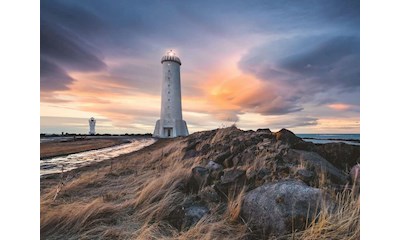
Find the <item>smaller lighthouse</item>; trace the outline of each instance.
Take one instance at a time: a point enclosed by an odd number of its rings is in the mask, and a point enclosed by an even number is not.
[[[96,121],[92,116],[89,120],[89,135],[95,135],[95,127]]]

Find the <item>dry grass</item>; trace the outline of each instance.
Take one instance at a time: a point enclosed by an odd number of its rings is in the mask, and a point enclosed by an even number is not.
[[[325,206],[323,206],[320,213],[308,226],[304,231],[298,232],[277,239],[298,239],[309,240],[332,239],[355,240],[360,238],[360,198],[359,194],[354,194],[355,189],[349,191],[344,191],[337,194],[335,199],[336,207],[332,210]]]
[[[41,197],[41,239],[178,239],[182,240],[191,239],[244,239],[251,235],[251,231],[240,215],[243,197],[247,189],[243,189],[237,194],[229,194],[227,203],[220,203],[210,208],[210,213],[204,216],[198,223],[186,230],[180,231],[169,224],[165,219],[176,207],[192,195],[184,192],[180,189],[188,181],[192,168],[200,160],[196,157],[184,159],[184,140],[177,139],[174,145],[161,141],[147,149],[131,155],[118,158],[118,161],[114,161],[112,170],[107,166],[82,171],[73,178],[65,182],[56,199],[52,200],[57,190],[57,183],[42,192]],[[359,239],[359,218],[360,214],[359,197],[346,191],[336,196],[337,207],[333,212],[324,207],[317,220],[311,222],[305,231],[295,233],[283,239]],[[325,181],[325,176],[321,175],[321,186]],[[258,166],[262,163],[257,161],[252,167]]]

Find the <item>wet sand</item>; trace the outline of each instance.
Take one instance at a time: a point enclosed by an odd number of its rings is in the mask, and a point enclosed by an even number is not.
[[[102,171],[106,171],[108,172],[113,164],[117,165],[125,164],[133,160],[140,161],[143,157],[150,158],[156,150],[158,150],[162,148],[172,141],[172,139],[160,139],[154,143],[139,150],[120,155],[119,156],[102,161],[98,162],[95,161],[81,167],[72,169],[68,171],[61,173],[61,172],[42,175],[40,179],[40,185],[41,195],[49,191],[51,187],[53,187],[59,184],[61,179],[77,179],[82,175],[89,174],[94,172],[98,173]]]
[[[102,139],[98,138],[87,138],[85,139],[72,139],[65,141],[45,142],[40,144],[40,159],[44,159],[56,157],[76,153],[92,150],[104,148],[118,145],[129,142],[127,139],[109,138]]]
[[[121,144],[114,146],[102,148],[96,150],[92,150],[71,154],[64,156],[42,159],[40,162],[41,176],[55,173],[59,173],[82,167],[88,165],[110,159],[129,153],[137,151],[156,142],[156,139],[148,137],[144,137],[140,138],[135,138],[125,139],[126,143]]]

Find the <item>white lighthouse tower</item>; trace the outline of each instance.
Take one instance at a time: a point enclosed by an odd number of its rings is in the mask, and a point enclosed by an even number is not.
[[[96,121],[92,116],[89,120],[89,135],[95,135],[95,127]]]
[[[186,123],[182,117],[181,91],[180,74],[180,68],[181,62],[179,58],[175,54],[171,49],[166,55],[162,57],[161,62],[163,66],[163,76],[162,83],[161,100],[161,114],[160,118],[156,123],[155,129],[153,135],[154,137],[165,138],[170,138],[180,136],[188,136],[188,131]]]

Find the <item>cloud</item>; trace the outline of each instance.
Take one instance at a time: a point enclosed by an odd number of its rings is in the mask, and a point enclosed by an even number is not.
[[[289,38],[259,46],[250,50],[247,54],[243,56],[238,65],[241,70],[248,74],[253,75],[272,86],[276,89],[277,95],[283,96],[287,99],[291,99],[300,106],[313,102],[317,104],[325,103],[334,103],[338,101],[341,94],[330,94],[334,91],[339,92],[351,92],[354,96],[358,96],[360,81],[360,69],[359,60],[360,56],[359,47],[359,40],[358,36],[319,36]]]
[[[245,121],[245,115],[251,113],[263,117],[269,116],[290,117],[296,122],[288,122],[287,126],[293,126],[297,123],[312,126],[316,121],[299,117],[344,116],[357,113],[353,108],[335,110],[332,104],[359,105],[359,1],[336,0],[332,1],[253,1],[249,3],[241,1],[232,1],[228,4],[214,1],[159,1],[150,3],[145,1],[79,1],[42,0],[41,8],[41,101],[62,104],[69,100],[69,106],[81,111],[92,112],[108,118],[114,124],[125,127],[145,125],[159,117],[159,107],[162,67],[159,60],[166,49],[175,48],[182,60],[181,77],[184,112],[190,112],[193,120],[197,114],[202,114],[202,120],[192,124],[199,129],[213,126],[221,121]],[[152,108],[151,112],[142,113],[140,105]],[[204,118],[211,118],[205,124]]]
[[[106,67],[105,63],[97,56],[95,52],[96,50],[77,36],[60,26],[53,26],[49,23],[45,21],[41,21],[41,56],[46,58],[49,61],[55,62],[62,65],[65,68],[69,70],[82,71],[97,71],[105,69]]]
[[[45,59],[41,57],[40,62],[40,75],[41,73],[40,80],[40,87],[42,92],[65,90],[69,89],[68,85],[70,85],[74,80],[73,78],[68,75],[66,71],[61,68],[57,65],[48,61]]]
[[[281,115],[301,111],[302,107],[298,103],[297,99],[289,95],[280,94],[275,87],[249,75],[240,75],[235,77],[224,79],[216,78],[205,83],[204,93],[207,97],[206,100],[209,106],[206,111],[212,114],[217,120],[224,120],[239,121],[239,115],[247,112],[258,113],[262,115]]]
[[[347,104],[341,103],[331,103],[333,104],[328,104],[327,106],[332,109],[334,110],[341,111],[349,111],[347,110],[355,111],[359,111],[359,106]]]
[[[282,72],[287,72],[294,76],[287,79],[292,83],[296,81],[306,81],[309,83],[318,85],[322,87],[341,87],[345,88],[358,87],[360,75],[359,70],[359,39],[356,37],[341,36],[332,38],[317,45],[310,50],[289,56],[278,63],[278,68],[282,69]],[[268,69],[265,69],[265,74],[268,74]]]
[[[315,88],[327,87],[344,88],[359,87],[359,38],[355,36],[351,36],[323,37],[318,36],[299,39],[287,39],[282,41],[270,43],[253,49],[240,60],[239,66],[244,72],[252,74],[264,80],[281,84],[296,84],[298,88],[311,87],[315,92]]]

